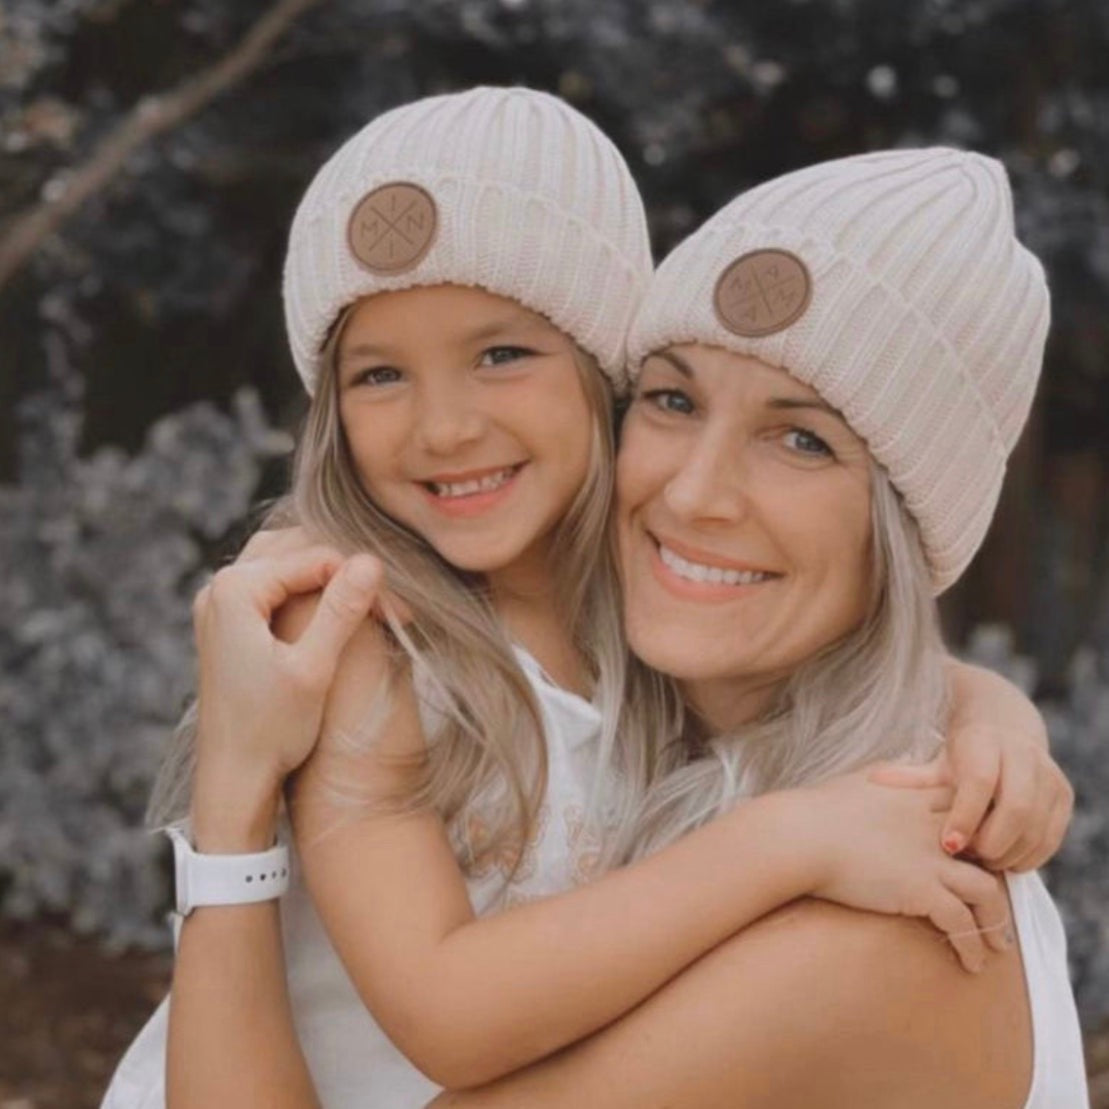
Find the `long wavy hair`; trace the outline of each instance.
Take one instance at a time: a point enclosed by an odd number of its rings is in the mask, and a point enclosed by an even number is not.
[[[404,623],[388,618],[400,671],[412,677],[435,725],[424,760],[397,804],[403,808],[432,807],[452,827],[472,798],[482,798],[483,841],[459,840],[466,870],[494,854],[516,860],[534,830],[546,783],[546,750],[540,711],[491,601],[484,576],[452,567],[418,534],[382,511],[363,490],[340,419],[336,355],[348,310],[334,325],[321,356],[321,374],[294,456],[292,489],[267,514],[262,528],[298,523],[316,538],[345,552],[368,551],[383,561],[387,588],[411,613]],[[612,388],[591,356],[577,348],[575,358],[593,419],[589,474],[553,535],[550,559],[552,579],[567,630],[589,670],[603,725],[590,816],[612,829],[634,821],[647,784],[654,775],[658,735],[671,735],[680,715],[676,696],[668,681],[640,667],[629,667],[609,520],[612,491],[614,428]],[[187,815],[195,755],[196,712],[193,704],[177,727],[153,789],[146,822],[162,827]],[[368,723],[356,739],[372,743],[375,728]],[[380,702],[370,716],[383,719]]]
[[[860,626],[798,667],[760,718],[730,734],[712,735],[688,707],[655,764],[655,775],[637,820],[622,824],[613,840],[608,861],[624,861],[650,854],[730,808],[747,796],[819,782],[878,760],[923,761],[937,752],[947,703],[945,656],[931,580],[916,525],[882,467],[871,463],[871,499],[870,593],[866,613]],[[669,696],[677,695],[677,683],[672,680]]]

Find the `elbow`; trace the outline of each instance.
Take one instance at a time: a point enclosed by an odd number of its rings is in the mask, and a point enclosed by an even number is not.
[[[475,1020],[446,1020],[441,1012],[429,1018],[426,1013],[418,1020],[405,1022],[405,1030],[394,1029],[393,1034],[397,1045],[410,1061],[431,1080],[448,1091],[464,1090],[483,1085],[509,1074],[537,1058],[536,1054],[520,1053],[518,1044],[514,1044],[507,1032],[480,1026]]]
[[[446,1091],[462,1091],[486,1084],[510,1073],[517,1068],[487,1048],[480,1050],[462,1050],[452,1045],[427,1045],[422,1049],[409,1054],[409,1060],[430,1079]]]

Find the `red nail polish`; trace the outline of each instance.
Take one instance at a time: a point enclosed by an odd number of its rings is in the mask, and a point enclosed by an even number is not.
[[[952,855],[958,854],[965,846],[966,840],[960,833],[951,833],[943,839],[942,844],[945,851]]]

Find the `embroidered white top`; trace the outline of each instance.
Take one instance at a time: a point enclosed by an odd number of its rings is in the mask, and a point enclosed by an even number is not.
[[[370,1105],[404,1109],[423,1106],[440,1091],[393,1046],[360,1000],[326,934],[297,871],[295,856],[290,887],[282,902],[281,912],[287,976],[295,1025],[322,1104],[329,1109],[362,1109]],[[467,883],[474,910],[481,916],[518,902],[558,893],[588,880],[596,866],[599,839],[586,828],[584,816],[593,777],[601,722],[596,707],[550,682],[532,656],[517,648],[517,657],[534,691],[542,713],[548,752],[548,784],[536,831],[512,882],[505,887],[503,871],[495,862],[470,875]],[[168,999],[161,1004],[121,1060],[100,1109],[165,1109],[164,1075],[168,1025]],[[462,818],[456,843],[463,849],[466,835],[480,829],[481,807],[476,803]]]

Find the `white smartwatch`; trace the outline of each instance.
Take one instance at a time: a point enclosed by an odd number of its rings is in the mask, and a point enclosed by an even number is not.
[[[173,844],[175,868],[176,913],[185,918],[195,907],[254,903],[277,898],[287,891],[289,878],[289,856],[287,847],[280,844],[264,852],[249,854],[200,854],[195,851],[185,832],[179,826],[165,829]]]

